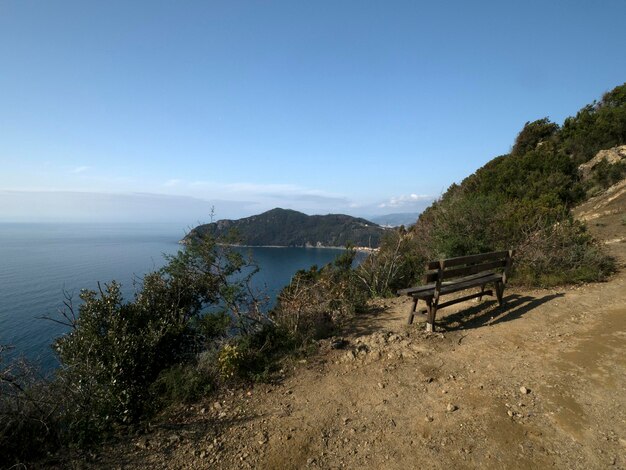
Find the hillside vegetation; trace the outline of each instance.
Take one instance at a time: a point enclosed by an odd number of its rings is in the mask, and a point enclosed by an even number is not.
[[[351,245],[374,248],[378,247],[385,229],[364,219],[341,214],[317,215],[310,216],[294,210],[276,208],[261,214],[236,220],[220,220],[213,223],[201,225],[193,229],[185,239],[209,237],[220,238],[234,234],[241,244],[251,246],[294,246],[298,247],[313,246],[341,247]]]
[[[626,173],[626,165],[622,162],[610,163],[605,159],[583,175],[578,166],[593,158],[600,151],[626,143],[626,83],[605,94],[600,101],[585,106],[575,116],[567,118],[561,126],[545,118],[532,122],[527,122],[516,138],[509,154],[496,157],[458,184],[454,184],[431,206],[423,213],[409,231],[399,231],[391,234],[377,257],[372,257],[365,266],[368,271],[377,271],[383,264],[393,265],[395,270],[387,284],[373,289],[382,295],[418,281],[425,259],[456,256],[512,248],[516,250],[516,282],[531,285],[552,285],[562,283],[601,280],[614,270],[614,263],[591,237],[583,224],[572,219],[571,208],[623,178]]]

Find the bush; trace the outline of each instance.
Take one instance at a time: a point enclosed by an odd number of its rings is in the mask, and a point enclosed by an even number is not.
[[[564,284],[605,280],[616,268],[615,260],[603,252],[600,247],[587,232],[584,225],[570,217],[549,227],[542,228],[529,236],[517,250],[513,280],[517,284],[547,287]]]
[[[496,236],[493,231],[500,229],[498,222],[500,208],[503,201],[496,195],[488,195],[476,193],[472,194],[459,193],[442,202],[437,211],[433,214],[431,231],[434,251],[432,258],[444,258],[473,253],[487,252],[493,249]]]
[[[575,117],[571,117],[566,119],[559,134],[560,147],[578,165],[591,159],[600,150],[609,148],[626,143],[626,83],[605,94],[600,101],[586,106],[579,111]]]
[[[550,122],[548,118],[544,118],[533,122],[527,122],[516,138],[515,143],[511,151],[511,155],[522,155],[534,149],[540,144],[546,141],[556,134],[559,129],[557,124]]]
[[[277,303],[270,316],[277,326],[288,332],[298,343],[303,344],[309,340],[324,337],[329,335],[348,320],[366,301],[367,295],[352,267],[356,252],[350,248],[333,262],[320,269],[316,265],[307,270],[301,270],[296,273],[288,286],[283,289],[278,296]]]
[[[215,389],[215,378],[210,370],[204,370],[196,363],[189,363],[187,364],[176,364],[162,371],[154,382],[150,387],[150,393],[158,403],[158,407],[162,407],[184,403],[191,403],[208,394]]]
[[[412,232],[408,232],[403,227],[387,233],[383,238],[379,250],[366,258],[355,270],[355,274],[365,288],[370,297],[382,297],[394,295],[396,290],[417,281],[424,271],[424,266],[427,242],[424,237],[417,236]]]
[[[244,356],[240,348],[235,343],[234,345],[226,344],[221,349],[217,357],[217,365],[219,373],[222,379],[232,379],[240,371]]]
[[[622,180],[626,175],[626,162],[609,163],[608,161],[602,160],[594,166],[591,172],[591,183],[600,189],[603,190]]]
[[[63,441],[62,428],[60,424],[63,398],[55,384],[39,377],[32,365],[22,359],[15,360],[8,364],[3,361],[3,353],[9,348],[0,345],[0,454],[2,458],[0,465],[12,466],[28,461],[44,458],[49,454],[58,450],[59,444]]]
[[[56,341],[54,346],[61,362],[58,376],[71,396],[65,414],[70,433],[82,445],[105,435],[117,426],[134,423],[154,410],[152,396],[155,391],[163,391],[165,403],[176,397],[192,396],[201,389],[206,389],[210,379],[193,375],[191,365],[199,352],[213,347],[233,328],[252,330],[261,322],[258,310],[248,308],[254,301],[247,286],[248,280],[256,271],[243,272],[248,266],[240,255],[220,246],[213,240],[205,239],[190,244],[175,256],[169,257],[165,267],[144,277],[142,287],[129,302],[122,298],[119,284],[112,282],[97,291],[82,290],[79,315],[75,315],[70,302],[64,318],[72,331]],[[189,376],[195,384],[189,384],[189,389],[172,387],[172,378],[182,374]]]
[[[280,367],[279,364],[284,357],[298,352],[299,345],[285,329],[277,325],[268,323],[252,334],[239,336],[233,339],[234,346],[239,354],[236,361],[231,361],[228,369],[235,373],[230,376],[242,380],[250,380],[256,382],[269,382]]]

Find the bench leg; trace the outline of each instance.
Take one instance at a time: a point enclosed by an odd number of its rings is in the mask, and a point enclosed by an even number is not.
[[[478,302],[481,302],[482,300],[483,295],[485,290],[485,285],[483,285],[485,284],[481,285],[481,289],[480,294],[481,294],[478,298]]]
[[[497,282],[495,285],[495,289],[498,302],[500,307],[504,306],[503,300],[504,284],[501,282]]]
[[[434,330],[434,325],[437,308],[436,304],[431,301],[427,301],[427,310],[428,314],[427,318],[426,329],[427,332],[433,332]]]
[[[418,301],[418,299],[414,297],[411,309],[408,316],[407,323],[409,325],[411,325],[413,322],[414,316],[415,314]]]

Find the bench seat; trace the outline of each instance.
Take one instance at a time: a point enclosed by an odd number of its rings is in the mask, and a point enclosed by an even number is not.
[[[493,295],[493,291],[484,289],[489,284],[493,284],[499,304],[503,305],[502,296],[507,279],[507,275],[512,263],[513,251],[503,251],[432,261],[427,266],[428,271],[423,285],[399,290],[396,294],[411,296],[413,300],[413,305],[407,322],[411,324],[416,311],[418,301],[422,300],[426,303],[428,316],[427,325],[427,331],[432,331],[437,310],[472,298],[481,298],[485,295]],[[458,292],[469,289],[475,287],[480,287],[480,292],[474,293],[442,303],[438,303],[441,296]],[[503,269],[498,272],[494,269],[499,267]]]
[[[460,278],[453,281],[445,281],[441,283],[440,294],[448,294],[472,287],[494,282],[502,279],[502,274],[492,273],[486,272]],[[397,295],[408,295],[422,299],[433,296],[436,288],[436,283],[432,283],[422,286],[399,290]]]

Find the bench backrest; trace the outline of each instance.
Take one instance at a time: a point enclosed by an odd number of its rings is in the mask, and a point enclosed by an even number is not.
[[[477,274],[482,272],[500,270],[502,267],[503,281],[506,282],[506,277],[512,262],[513,250],[493,252],[432,261],[427,264],[427,270],[425,283],[439,282],[450,279]]]

